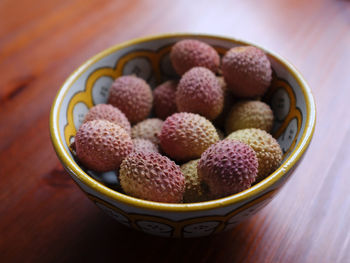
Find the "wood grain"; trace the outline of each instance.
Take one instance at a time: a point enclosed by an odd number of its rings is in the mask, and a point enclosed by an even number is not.
[[[144,1],[22,0],[18,1],[2,0],[0,6],[0,199],[0,262],[79,262],[83,261],[176,262],[350,262],[350,113],[348,109],[350,94],[350,1],[316,0],[207,1]],[[255,216],[239,225],[232,231],[208,238],[185,240],[174,240],[157,238],[133,231],[118,224],[98,210],[74,184],[59,163],[50,142],[48,124],[51,103],[58,89],[68,75],[89,57],[110,46],[132,38],[166,32],[202,32],[237,37],[257,43],[277,52],[293,63],[305,77],[312,89],[317,104],[317,125],[313,141],[303,161],[285,187],[269,205]]]

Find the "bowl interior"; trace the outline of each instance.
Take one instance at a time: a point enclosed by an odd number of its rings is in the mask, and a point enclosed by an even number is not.
[[[51,114],[51,133],[56,151],[66,167],[81,179],[88,180],[97,187],[103,187],[99,182],[109,187],[109,191],[115,192],[111,189],[118,189],[118,183],[115,172],[98,173],[79,167],[71,153],[69,147],[89,108],[96,104],[107,102],[109,88],[116,77],[123,75],[134,74],[146,80],[153,88],[164,81],[170,79],[178,78],[171,65],[169,58],[169,53],[172,45],[179,40],[188,38],[201,40],[211,45],[222,55],[231,47],[250,44],[242,41],[214,36],[198,35],[184,35],[169,35],[136,40],[110,48],[89,60],[70,76],[60,90],[55,100]],[[274,182],[283,176],[301,156],[309,142],[313,131],[314,121],[314,107],[312,97],[306,84],[300,75],[290,64],[271,52],[265,50],[271,62],[274,74],[272,85],[263,99],[270,104],[275,114],[275,120],[272,133],[281,146],[284,154],[282,166],[266,179],[254,186],[251,190],[235,194],[242,197],[257,188],[265,184]],[[87,175],[94,179],[86,179]]]

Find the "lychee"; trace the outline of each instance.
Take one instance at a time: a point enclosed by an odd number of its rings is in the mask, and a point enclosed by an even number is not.
[[[175,98],[176,90],[178,82],[177,81],[169,80],[160,85],[154,89],[153,93],[154,99],[154,111],[156,116],[161,119],[165,119],[169,116],[176,112],[177,112],[177,108]]]
[[[109,95],[108,103],[118,108],[125,114],[129,121],[133,124],[143,120],[149,115],[151,110],[153,101],[153,97],[151,89],[149,85],[142,79],[132,75],[128,76],[122,76],[116,79],[112,85]]]
[[[133,151],[151,152],[159,152],[157,145],[156,145],[149,140],[137,138],[136,139],[132,139],[132,140],[134,147]]]
[[[185,178],[185,190],[183,198],[183,201],[186,203],[198,202],[205,201],[207,198],[205,193],[205,189],[204,189],[198,176],[197,169],[199,159],[195,160],[192,160],[180,166],[181,170]]]
[[[130,123],[126,117],[123,112],[122,112],[117,108],[111,105],[105,104],[99,104],[94,106],[93,106],[86,115],[84,121],[84,123],[89,121],[101,119],[109,121],[118,125],[125,129],[125,131],[130,135],[131,127]]]
[[[210,121],[197,114],[181,112],[183,113],[176,113],[168,117],[164,122],[159,138],[162,150],[170,157],[179,161],[186,161],[195,159],[200,157],[203,152],[212,144],[218,141],[219,138],[215,128]]]
[[[249,97],[262,96],[268,88],[272,79],[272,71],[269,59],[261,49],[251,46],[241,46],[232,48],[226,53],[222,59],[222,72],[226,82],[233,93],[235,95],[239,97]]]
[[[218,80],[213,72],[203,67],[194,67],[184,74],[181,79],[178,86],[176,93],[176,101],[177,109],[181,112],[188,112],[200,114],[210,120],[215,119],[221,112],[223,108],[224,99],[223,95],[223,91]]]
[[[225,126],[227,135],[234,131],[241,129],[250,128],[256,128],[264,130],[270,133],[273,123],[274,117],[273,112],[269,105],[263,102],[259,101],[241,101],[234,104],[230,112],[227,117]]]
[[[172,64],[176,72],[180,75],[182,75],[189,70],[194,67],[204,67],[209,69],[215,73],[217,72],[220,64],[220,58],[217,52],[214,48],[207,44],[197,40],[188,39],[177,42],[171,49],[170,57]]]
[[[152,201],[172,203],[178,203],[182,201],[185,187],[185,180],[179,166],[178,166],[168,158],[157,153],[149,152],[133,152],[125,158],[121,165],[119,173],[120,182],[123,189],[129,195],[139,198]]]
[[[198,164],[198,177],[208,186],[209,194],[212,198],[218,198],[223,197],[240,192],[246,189],[248,189],[255,180],[257,175],[258,161],[255,153],[253,149],[247,145],[239,141],[223,140],[209,147],[202,155]]]
[[[99,172],[114,170],[118,169],[122,161],[133,149],[133,144],[129,134],[122,128],[120,126],[105,120],[95,120],[84,123],[79,129],[75,137],[75,149],[77,157],[87,168]]]
[[[255,151],[258,159],[259,164],[258,171],[258,176],[256,182],[258,182],[264,179],[278,168],[282,160],[282,156],[283,156],[281,148],[276,139],[272,137],[273,136],[263,130],[252,128],[250,129],[246,129],[238,130],[230,134],[226,139],[233,140],[237,140],[247,144]]]
[[[157,118],[150,118],[138,123],[132,127],[131,132],[131,137],[134,138],[138,138],[147,139],[154,143],[154,144],[158,145],[159,143],[158,135],[160,134],[162,128],[163,122],[163,121]]]

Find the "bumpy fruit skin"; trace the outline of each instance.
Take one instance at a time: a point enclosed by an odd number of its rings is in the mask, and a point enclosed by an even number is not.
[[[181,112],[183,113],[176,113],[167,118],[164,122],[160,135],[159,134],[160,145],[163,151],[172,158],[179,161],[187,161],[199,158],[204,151],[212,144],[218,141],[219,138],[215,128],[207,119],[197,114]]]
[[[139,198],[152,201],[172,203],[178,203],[182,201],[185,187],[185,180],[179,166],[169,159],[168,158],[157,153],[147,152],[133,152],[122,162],[119,173],[120,173],[119,179],[122,187],[125,192],[130,195]]]
[[[229,134],[236,130],[250,128],[256,128],[264,130],[270,133],[273,123],[274,117],[273,112],[269,105],[263,102],[259,101],[241,101],[234,104],[231,110],[226,119],[226,123],[225,127],[226,129],[226,133]]]
[[[253,128],[249,129],[244,129],[236,131],[230,134],[226,139],[233,140],[237,140],[247,144],[255,151],[259,162],[257,182],[261,181],[277,169],[281,163],[283,155],[281,148],[276,139],[272,137],[273,136],[263,130]]]
[[[182,77],[179,83],[176,93],[176,103],[177,107],[180,112],[188,112],[200,114],[210,120],[215,119],[222,112],[224,100],[223,90],[221,87],[219,82],[214,73],[207,69],[203,67],[194,67],[185,73]]]
[[[154,102],[154,111],[157,117],[164,120],[165,119],[169,116],[177,112],[177,108],[175,98],[176,91],[178,83],[179,82],[175,81],[169,80],[171,81],[167,81],[160,85],[155,88],[153,92]]]
[[[201,156],[198,166],[198,172],[199,178],[209,187],[209,195],[213,198],[218,198],[234,194],[249,188],[255,180],[257,175],[258,161],[255,153],[252,148],[242,142],[229,140],[223,140],[209,147]]]
[[[184,203],[188,203],[199,202],[203,201],[208,200],[208,198],[205,193],[205,191],[202,186],[201,182],[198,176],[197,169],[199,159],[195,160],[193,160],[184,164],[180,167],[183,174],[185,178],[185,191],[183,197],[183,199]]]
[[[149,85],[142,79],[132,75],[130,76],[122,76],[116,79],[112,85],[109,95],[108,103],[118,108],[125,114],[129,121],[133,124],[143,120],[148,116],[151,110],[153,101],[153,97],[151,89]]]
[[[132,140],[134,147],[133,151],[144,152],[159,152],[157,145],[156,145],[149,140],[137,138],[138,139],[132,139]]]
[[[187,39],[178,42],[173,46],[171,50],[170,57],[172,64],[176,72],[180,75],[182,75],[189,70],[194,67],[204,67],[210,70],[215,73],[217,72],[220,64],[220,58],[216,50],[209,45],[203,42],[196,40]]]
[[[109,121],[118,125],[125,129],[125,132],[126,130],[129,135],[131,131],[131,127],[130,123],[123,112],[122,112],[117,108],[111,105],[105,104],[98,104],[91,108],[87,114],[86,115],[84,121],[84,123],[89,121],[96,120],[100,119]]]
[[[138,138],[145,139],[149,140],[158,146],[159,142],[158,136],[160,133],[163,125],[163,121],[159,119],[155,118],[151,118],[143,121],[139,123],[132,127],[131,132],[131,137],[134,138]]]
[[[272,72],[270,62],[265,53],[261,50],[255,47],[249,46],[241,46],[230,49],[222,59],[222,73],[229,87],[235,96],[247,98],[248,97],[262,96],[266,91],[270,84],[272,79]]]
[[[77,157],[87,168],[96,171],[101,172],[113,170],[117,170],[125,157],[133,151],[133,145],[130,136],[123,128],[115,124],[105,120],[94,120],[84,123],[79,129],[75,137],[75,149]]]

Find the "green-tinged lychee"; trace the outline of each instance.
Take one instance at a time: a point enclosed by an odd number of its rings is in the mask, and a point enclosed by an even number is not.
[[[195,160],[192,160],[180,166],[181,170],[185,178],[185,190],[183,200],[186,203],[199,202],[203,201],[208,200],[208,198],[205,193],[205,189],[204,189],[198,176],[197,169],[199,159]]]
[[[194,67],[184,74],[181,79],[177,88],[176,95],[176,102],[177,108],[179,112],[188,112],[200,114],[210,120],[214,119],[222,112],[224,100],[223,91],[218,80],[213,72],[203,67]]]
[[[105,104],[100,104],[93,106],[86,115],[84,121],[84,123],[89,121],[96,120],[100,119],[109,121],[118,125],[125,129],[126,132],[130,134],[131,128],[130,122],[129,122],[124,113],[117,108],[111,105]]]
[[[116,79],[112,85],[109,95],[108,103],[118,108],[125,114],[129,121],[133,124],[143,120],[149,115],[151,110],[153,101],[153,97],[151,89],[149,85],[142,79],[132,75],[128,76],[122,76]]]
[[[134,151],[149,152],[159,152],[158,147],[158,146],[153,143],[149,140],[137,138],[136,139],[132,139],[132,140],[134,147]]]
[[[223,140],[209,147],[202,155],[198,164],[198,177],[208,186],[209,194],[212,198],[218,198],[223,197],[240,192],[246,189],[248,189],[255,180],[257,175],[258,161],[254,150],[250,147],[242,142],[230,140]]]
[[[138,123],[132,127],[131,132],[131,137],[134,138],[140,138],[149,140],[158,146],[159,142],[158,136],[160,133],[162,128],[163,122],[162,120],[155,118],[150,118]]]
[[[123,159],[133,151],[133,144],[129,134],[122,128],[120,126],[105,120],[93,120],[85,123],[80,127],[76,134],[74,143],[75,147],[76,155],[80,162],[90,169],[99,172],[114,170],[118,169]]]
[[[178,82],[176,81],[171,80],[165,82],[154,89],[153,93],[154,99],[154,111],[157,117],[161,119],[165,119],[169,116],[177,112],[177,109],[175,97]]]
[[[235,96],[247,98],[248,97],[262,96],[268,88],[272,79],[272,71],[269,59],[261,49],[251,46],[241,46],[232,48],[226,53],[222,59],[222,72],[229,89],[232,91]]]
[[[177,42],[171,49],[170,57],[172,64],[176,72],[180,75],[182,75],[189,70],[194,67],[204,67],[210,70],[215,73],[217,72],[220,64],[220,58],[217,52],[214,48],[207,44],[197,40],[188,39]]]
[[[164,122],[160,135],[159,134],[160,145],[163,151],[170,157],[179,161],[187,161],[199,158],[204,151],[212,144],[218,141],[219,137],[214,126],[213,126],[209,120],[197,114],[181,112],[183,113],[176,113],[167,118]]]
[[[182,201],[185,187],[185,180],[179,166],[178,166],[168,158],[157,153],[151,152],[133,152],[125,158],[121,165],[119,173],[120,182],[123,189],[128,195],[146,200],[171,203],[178,203]]]
[[[226,119],[225,127],[227,135],[236,130],[248,128],[256,128],[264,130],[270,133],[273,123],[274,117],[273,112],[269,105],[263,102],[259,101],[241,101],[234,104],[229,113]]]
[[[279,166],[282,160],[283,153],[280,146],[276,140],[270,134],[263,130],[251,128],[252,129],[244,129],[236,131],[230,134],[226,139],[234,140],[238,140],[249,145],[256,153],[259,162],[257,182],[262,180],[276,170]]]

